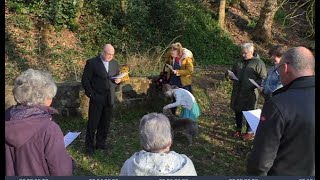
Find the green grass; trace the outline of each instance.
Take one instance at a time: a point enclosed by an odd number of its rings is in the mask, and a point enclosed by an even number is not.
[[[221,81],[216,86],[215,92],[209,92],[205,87],[193,86],[195,96],[201,109],[202,113],[198,120],[200,134],[194,140],[193,146],[188,146],[187,139],[183,136],[178,134],[174,138],[171,150],[187,155],[193,162],[199,176],[217,176],[246,175],[246,157],[251,147],[252,142],[246,142],[230,136],[233,131],[235,125],[232,110],[228,108],[230,98],[231,86],[230,81]],[[69,131],[80,131],[83,133],[67,148],[68,151],[78,164],[74,175],[99,176],[114,176],[118,175],[123,164],[133,153],[141,150],[138,133],[139,122],[143,115],[152,112],[161,112],[161,107],[165,105],[165,100],[153,106],[137,106],[127,109],[120,106],[114,116],[114,120],[111,125],[111,130],[106,144],[111,144],[112,150],[111,154],[104,151],[98,150],[93,157],[87,156],[84,152],[84,146],[86,123],[87,119],[71,118],[58,118],[58,122],[65,134]],[[214,96],[209,96],[210,93],[214,93]]]

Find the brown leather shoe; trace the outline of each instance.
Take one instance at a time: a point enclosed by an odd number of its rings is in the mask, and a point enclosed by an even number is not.
[[[241,132],[240,131],[236,131],[231,135],[234,137],[240,137],[241,136]]]
[[[252,133],[245,133],[242,137],[243,140],[253,140],[254,138],[254,134]]]

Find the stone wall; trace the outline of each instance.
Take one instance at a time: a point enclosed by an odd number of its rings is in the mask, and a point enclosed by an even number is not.
[[[158,102],[162,99],[161,96],[162,93],[156,89],[154,81],[156,79],[153,77],[130,77],[129,81],[122,83],[116,88],[115,109],[119,106],[127,106],[128,108],[133,107],[139,104],[146,104],[154,102]],[[80,82],[67,82],[63,83],[57,83],[58,89],[57,94],[54,99],[52,106],[58,110],[62,116],[81,116],[85,119],[87,117],[89,100],[85,94]],[[5,107],[6,109],[12,105],[16,104],[13,97],[12,92],[12,86],[5,86]]]

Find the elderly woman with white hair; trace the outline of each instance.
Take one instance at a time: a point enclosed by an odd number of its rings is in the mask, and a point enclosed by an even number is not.
[[[252,79],[260,85],[262,81],[267,75],[265,66],[264,62],[260,59],[258,55],[254,53],[254,47],[253,43],[245,43],[241,45],[241,50],[243,58],[239,61],[234,64],[232,68],[232,72],[238,77],[238,80],[233,80],[233,88],[231,98],[231,107],[235,113],[236,126],[236,130],[232,136],[239,137],[241,136],[243,118],[242,111],[252,110],[256,109],[257,101],[259,96],[259,92],[255,85],[253,85],[248,79]],[[254,137],[253,133],[247,122],[246,124],[246,133],[241,137],[245,140],[252,140]]]
[[[56,85],[50,75],[46,73],[31,69],[29,69],[22,73],[14,82],[13,94],[17,105],[8,108],[5,113],[5,128],[6,176],[68,176],[72,175],[73,169],[73,160],[68,154],[64,145],[64,137],[60,128],[56,123],[52,121],[52,115],[58,111],[51,107],[50,107],[53,97],[56,95],[57,89]]]
[[[121,169],[120,176],[197,176],[196,171],[192,162],[187,156],[183,154],[179,154],[173,151],[170,151],[172,140],[171,128],[170,123],[167,117],[162,114],[155,113],[151,113],[146,115],[141,119],[139,128],[140,142],[144,150],[137,152],[127,160],[125,162]]]

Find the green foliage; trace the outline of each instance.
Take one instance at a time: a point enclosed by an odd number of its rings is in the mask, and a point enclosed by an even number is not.
[[[25,31],[37,29],[41,30],[41,24],[46,24],[53,25],[54,31],[58,32],[66,28],[72,30],[78,40],[74,47],[81,50],[81,56],[84,60],[99,54],[103,45],[107,43],[113,44],[116,50],[116,57],[121,64],[129,62],[134,65],[131,56],[139,55],[146,56],[137,58],[137,59],[150,61],[150,63],[143,63],[136,66],[137,69],[132,69],[132,74],[137,75],[151,75],[158,74],[158,66],[168,45],[174,38],[178,37],[175,41],[181,42],[183,46],[191,50],[194,54],[196,65],[219,64],[232,64],[240,55],[240,48],[232,43],[230,36],[219,29],[214,15],[195,0],[180,0],[174,1],[160,0],[156,1],[150,0],[143,0],[127,1],[126,10],[121,10],[119,1],[109,0],[99,0],[85,1],[81,11],[81,16],[79,23],[75,22],[76,15],[79,8],[79,0],[36,0],[32,1],[12,0],[7,2],[10,15],[7,19],[11,19],[10,23]],[[70,53],[65,49],[60,49],[59,54],[52,53],[50,49],[40,48],[27,50],[32,54],[34,59],[40,59],[40,52],[48,55],[55,63],[59,64],[60,68],[55,72],[57,79],[65,79],[58,77],[62,74],[69,79],[78,79],[81,71],[80,67],[75,64],[73,59],[73,55],[77,56],[78,50]],[[36,42],[43,37],[32,37],[37,39],[31,42]],[[156,68],[148,67],[145,65],[156,66]]]
[[[138,0],[133,3],[130,1],[127,5],[127,9],[126,13],[120,11],[120,3],[110,0],[104,1],[91,1],[90,7],[86,6],[86,14],[95,14],[95,18],[91,17],[83,20],[82,24],[87,24],[86,28],[83,27],[78,34],[82,42],[86,47],[88,56],[97,53],[94,49],[100,49],[103,44],[107,42],[113,43],[119,53],[133,53],[146,51],[152,47],[159,46],[165,47],[173,39],[178,36],[182,36],[175,41],[179,41],[194,53],[197,65],[216,64],[232,64],[235,59],[239,57],[239,48],[233,44],[229,37],[221,31],[217,25],[217,21],[213,18],[211,13],[203,8],[195,1],[180,0],[178,1],[171,1],[161,0],[157,1],[145,0]]]
[[[286,11],[282,8],[284,7],[280,7],[276,12],[275,17],[274,15],[274,20],[278,23],[279,23],[283,25],[287,25],[288,23],[286,19],[287,13],[286,15]]]
[[[252,29],[254,29],[256,26],[258,21],[258,17],[254,17],[253,19],[249,19],[247,26]]]
[[[21,0],[16,0],[14,1],[8,1],[8,6],[9,10],[18,14],[31,14],[38,18],[42,21],[50,22],[57,27],[66,27],[74,29],[77,27],[75,21],[74,23],[75,16],[76,18],[77,9],[79,5],[78,0],[51,0],[47,1],[43,0],[25,1]]]

